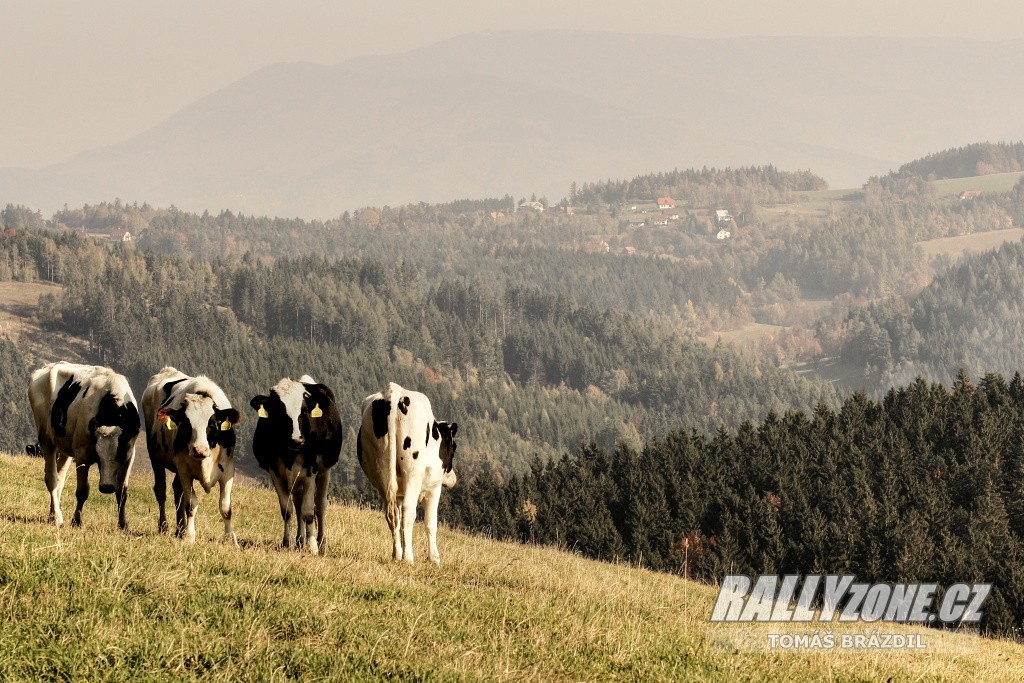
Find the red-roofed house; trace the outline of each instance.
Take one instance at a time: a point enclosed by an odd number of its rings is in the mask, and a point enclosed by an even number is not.
[[[657,198],[658,209],[664,209],[675,208],[675,203],[673,199],[668,197]]]

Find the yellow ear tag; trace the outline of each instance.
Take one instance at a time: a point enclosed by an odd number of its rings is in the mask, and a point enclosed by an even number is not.
[[[323,412],[317,403],[314,408],[310,413],[311,418],[318,418],[323,416]]]
[[[261,405],[258,411],[258,417],[261,418],[267,418],[270,416],[269,415],[265,408]]]
[[[166,426],[169,431],[172,431],[176,429],[176,425],[172,419],[168,418],[166,421]]]
[[[232,426],[230,421],[226,420],[220,424],[220,430],[222,431],[226,431],[230,430]]]

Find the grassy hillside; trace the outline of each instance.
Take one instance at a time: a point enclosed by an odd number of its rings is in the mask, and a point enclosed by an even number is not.
[[[967,253],[976,253],[998,248],[1004,243],[1018,241],[1024,236],[1024,229],[1018,228],[1009,228],[1000,230],[926,240],[917,242],[926,256],[931,259],[944,254],[954,260]]]
[[[933,186],[938,195],[952,195],[971,190],[977,190],[988,193],[1009,192],[1020,179],[1024,176],[1024,172],[1014,172],[996,173],[978,176],[944,179],[932,181]]]
[[[334,505],[329,514],[330,551],[325,558],[275,550],[279,530],[275,496],[266,488],[237,487],[236,517],[241,549],[216,541],[221,527],[210,495],[200,502],[199,540],[193,548],[154,534],[155,515],[149,481],[137,476],[129,503],[131,535],[117,533],[112,497],[96,495],[88,503],[85,528],[56,530],[47,525],[41,460],[0,455],[0,609],[8,617],[0,636],[0,677],[4,680],[275,680],[368,679],[435,680],[886,680],[1006,680],[1024,676],[1024,647],[1006,642],[925,634],[931,649],[923,654],[863,652],[798,655],[763,651],[769,627],[712,629],[707,622],[715,589],[666,575],[588,561],[554,550],[508,545],[442,531],[439,539],[444,565],[407,567],[388,560],[382,515],[372,511]],[[65,491],[65,507],[73,505],[73,494]]]

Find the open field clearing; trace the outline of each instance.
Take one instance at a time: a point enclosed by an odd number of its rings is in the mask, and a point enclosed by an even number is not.
[[[743,346],[755,344],[765,337],[779,332],[786,329],[784,326],[752,322],[735,329],[717,332],[701,337],[702,341],[713,345],[719,337],[724,343],[731,343]]]
[[[38,306],[39,297],[44,294],[50,294],[59,295],[63,288],[59,285],[43,282],[0,281],[0,334],[10,336],[19,332],[30,322]]]
[[[945,255],[955,259],[967,253],[975,253],[995,249],[1007,242],[1019,241],[1024,235],[1024,229],[1018,228],[1005,229],[923,241],[917,243],[922,249],[927,258],[931,259],[941,255]]]
[[[201,497],[198,543],[190,547],[157,534],[150,481],[137,476],[129,502],[130,535],[116,531],[113,497],[94,494],[87,505],[84,528],[55,529],[46,523],[47,502],[40,458],[0,456],[0,607],[7,619],[0,635],[0,680],[539,680],[1020,680],[1024,675],[1024,645],[923,630],[927,651],[855,651],[802,654],[766,651],[767,633],[811,632],[808,627],[714,626],[707,622],[716,589],[668,575],[590,561],[554,550],[498,543],[441,530],[442,566],[392,564],[381,513],[336,505],[329,512],[329,550],[326,558],[276,550],[280,527],[275,494],[263,488],[237,486],[235,516],[241,548],[217,541],[221,528],[212,495]],[[875,624],[879,632],[922,633],[920,629]],[[864,632],[853,625],[836,626],[835,633]],[[73,493],[65,491],[65,511],[73,504]],[[418,549],[426,544],[417,528]]]
[[[84,361],[87,354],[88,343],[83,339],[52,331],[43,332],[38,325],[36,316],[40,296],[47,294],[60,295],[63,289],[61,285],[40,281],[29,282],[17,281],[0,281],[0,337],[4,337],[23,344],[36,356],[45,361],[60,360]]]
[[[932,181],[933,186],[939,195],[951,195],[970,190],[979,190],[983,192],[1009,192],[1024,174],[1024,172],[1006,172],[973,177],[955,178]]]

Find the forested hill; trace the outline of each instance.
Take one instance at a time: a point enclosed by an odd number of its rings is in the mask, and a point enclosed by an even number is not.
[[[569,202],[573,204],[595,205],[601,202],[608,204],[622,203],[658,197],[666,197],[697,206],[737,206],[749,201],[766,204],[791,200],[793,192],[828,189],[828,182],[809,171],[784,171],[768,166],[717,169],[711,168],[679,170],[641,175],[629,180],[610,180],[588,183],[570,188]]]
[[[946,150],[932,154],[900,166],[894,175],[913,176],[924,179],[958,178],[1024,170],[1024,142],[1019,141],[1012,143],[1001,142],[997,143],[983,142]]]
[[[502,484],[486,478],[456,488],[442,500],[445,521],[503,539],[552,544],[566,543],[586,556],[637,563],[714,582],[726,573],[756,574],[848,573],[865,582],[933,581],[944,587],[963,580],[995,583],[981,623],[987,633],[1019,637],[1024,623],[1024,575],[1019,570],[1024,557],[1024,382],[1018,373],[1008,382],[999,375],[986,375],[976,386],[961,375],[950,387],[920,381],[889,391],[880,402],[855,393],[834,410],[821,406],[812,413],[797,410],[711,435],[680,432],[649,442],[643,450],[587,448],[560,462],[533,466],[529,472]]]
[[[284,376],[308,373],[336,388],[351,437],[362,398],[392,380],[429,393],[437,414],[462,424],[461,470],[467,477],[486,468],[503,473],[522,470],[533,456],[553,457],[587,442],[635,444],[675,427],[710,429],[758,417],[768,410],[835,401],[832,388],[726,348],[706,346],[657,321],[578,302],[534,288],[515,286],[500,288],[456,278],[427,283],[416,267],[367,259],[283,258],[267,266],[253,259],[198,259],[107,246],[69,234],[51,234],[30,229],[4,234],[0,276],[32,278],[43,274],[66,287],[62,298],[43,297],[39,315],[46,326],[89,339],[94,359],[126,373],[139,393],[149,376],[166,364],[216,378],[240,406]],[[340,474],[350,481],[355,459],[347,458]],[[22,388],[9,398],[13,406],[24,406]],[[243,423],[246,443],[253,420]],[[28,421],[28,408],[16,408]]]
[[[918,295],[909,300],[885,299],[854,310],[847,321],[848,335],[841,351],[846,362],[867,368],[874,385],[881,388],[919,375],[949,383],[961,367],[974,377],[989,372],[1012,373],[1019,369],[1024,355],[1024,242],[1007,243],[997,250],[966,257],[954,267],[940,275]]]

